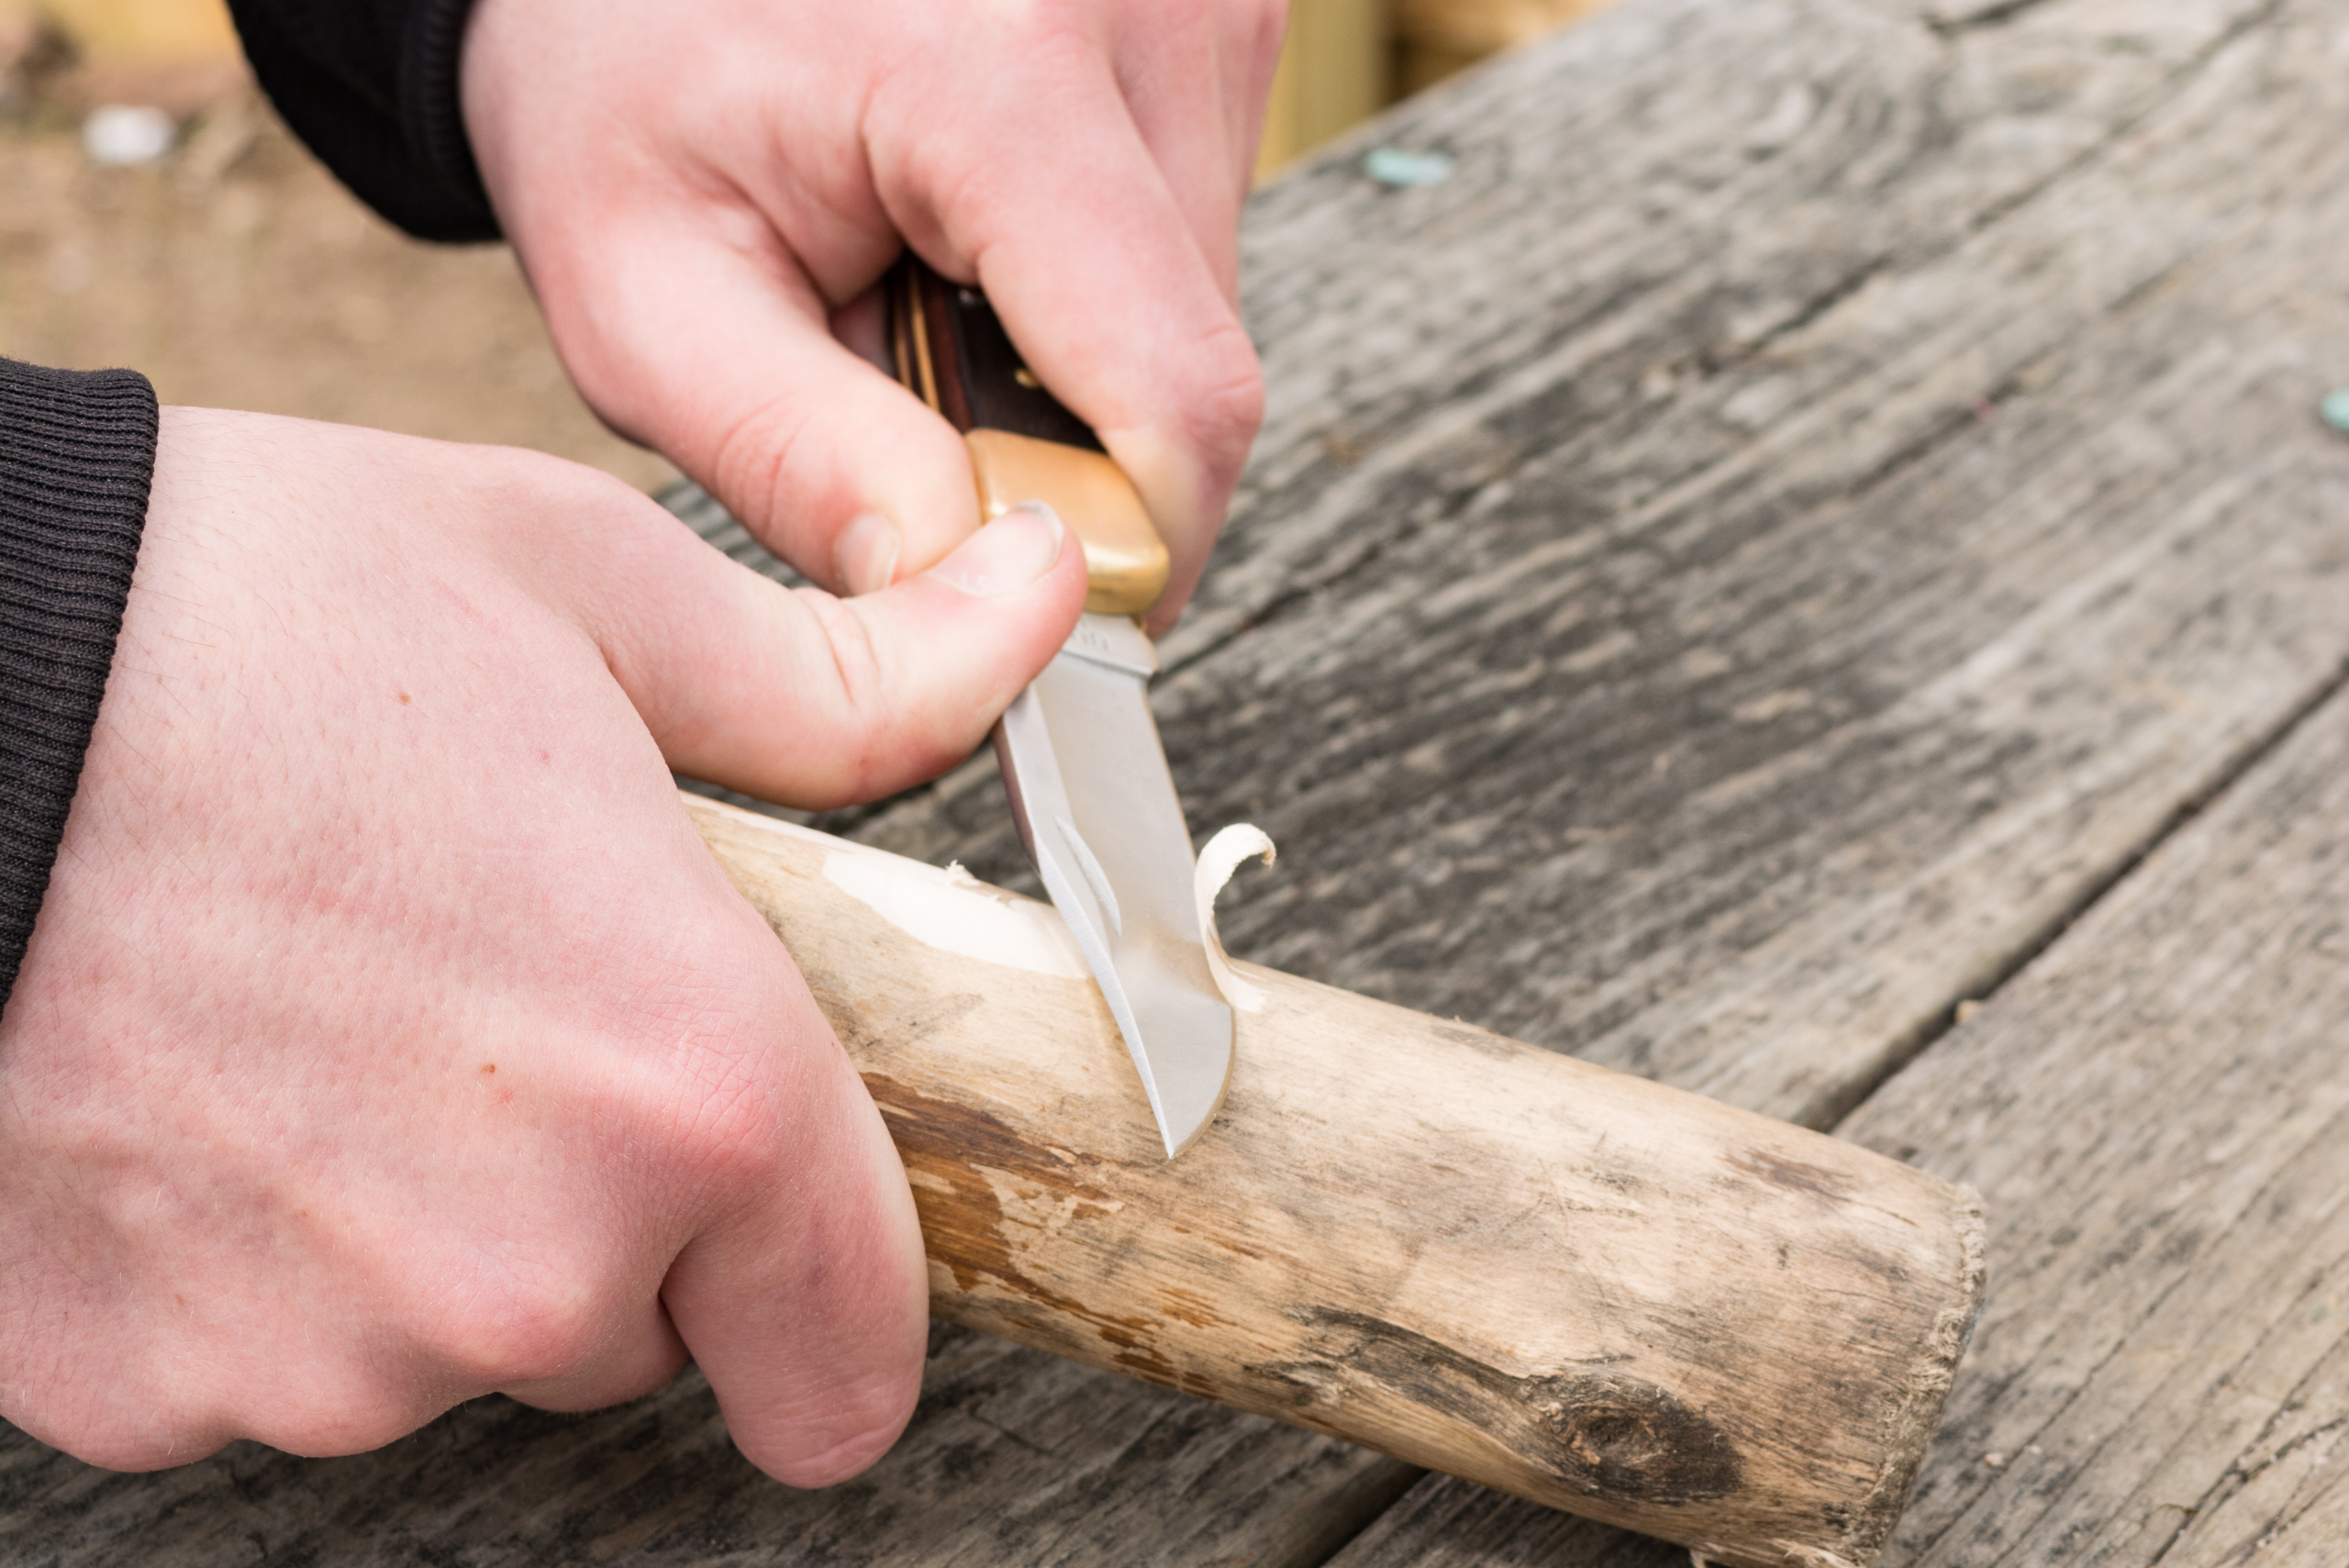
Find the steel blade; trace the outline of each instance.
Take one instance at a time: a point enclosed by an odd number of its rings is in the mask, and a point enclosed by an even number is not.
[[[1087,613],[1056,658],[1007,713],[995,737],[1014,817],[1030,856],[1101,986],[1137,1068],[1170,1159],[1203,1131],[1222,1100],[1232,1061],[1233,1018],[1208,968],[1196,904],[1190,840],[1145,695],[1156,657],[1149,639],[1126,617]]]

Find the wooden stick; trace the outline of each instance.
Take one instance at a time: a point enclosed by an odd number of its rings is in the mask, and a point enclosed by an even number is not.
[[[1078,1360],[1342,1437],[1541,1502],[1679,1541],[1721,1564],[1827,1568],[1872,1561],[1903,1506],[1982,1293],[1981,1220],[1973,1195],[1857,1147],[1686,1093],[1253,966],[1240,966],[1265,1000],[1239,1017],[1238,1059],[1224,1110],[1195,1147],[1168,1162],[1115,1024],[1053,910],[969,878],[688,795],[693,818],[720,862],[791,951],[888,1121],[921,1211],[937,1315]]]

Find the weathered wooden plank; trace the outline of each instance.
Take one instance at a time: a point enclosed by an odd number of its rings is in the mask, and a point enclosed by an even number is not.
[[[2008,883],[2043,877],[2039,906],[2054,923],[2066,912],[2048,893],[2093,894],[2095,816],[2119,806],[2147,839],[2161,831],[2159,795],[2113,787],[2116,768],[2212,779],[2327,681],[2343,655],[2342,470],[2307,413],[2331,365],[2349,363],[2337,312],[2323,305],[2349,226],[2338,195],[2342,162],[2325,137],[2345,106],[2330,56],[2334,23],[2321,7],[2299,7],[2246,27],[2197,64],[2174,101],[1975,236],[1944,264],[1872,283],[1781,346],[1806,360],[1814,342],[1832,351],[1855,311],[1923,327],[1928,345],[1996,396],[1991,419],[1913,458],[1907,473],[1856,502],[1876,532],[1846,535],[1854,560],[1880,574],[1922,526],[1976,535],[1990,550],[1946,559],[1935,580],[1954,602],[1987,589],[2012,605],[2021,632],[1965,650],[1953,674],[1988,671],[1998,678],[1961,692],[1957,717],[2037,703],[2038,715],[2007,740],[2079,770],[2084,790],[2017,800],[2015,769],[1960,774]],[[1347,1564],[1671,1561],[1675,1556],[1443,1482],[1428,1482],[1341,1561]],[[1908,906],[1929,901],[1960,948],[1965,921],[2013,918],[1996,882],[1943,877],[1887,901],[1852,929],[1856,951],[1898,986],[1903,964],[1957,956],[1925,946],[1933,921],[1899,937]],[[2200,601],[2163,583],[2231,550],[2252,556],[2278,553]],[[1781,859],[1809,899],[1866,836]],[[2293,572],[2308,573],[2322,590],[2269,624],[2275,653],[2243,655]],[[1953,760],[1897,751],[1854,769],[1856,784],[1883,789],[1890,762],[1920,774]],[[1733,999],[1740,960],[1711,972],[1691,1000],[1713,1009]],[[1808,617],[1809,635],[1851,639],[1854,606],[1847,595],[1832,613]],[[2032,317],[2070,327],[2018,355],[2001,342]],[[1698,1079],[1739,1096],[1768,1051]],[[1948,964],[1939,977],[1943,1003],[1995,978]],[[2291,517],[2283,530],[2205,520],[2254,510]],[[1768,1044],[1768,992],[1757,1014],[1723,1020]],[[1919,628],[1947,639],[1952,618],[1919,598]],[[2150,705],[2165,703],[2191,721],[2143,720]],[[1865,813],[1857,790],[1827,795]],[[1972,491],[1976,517],[1948,504]]]
[[[2349,1562],[2349,1066],[2340,1044],[2349,1004],[2349,689],[2343,689],[1969,1019],[1859,1107],[1844,1134],[1983,1189],[1991,1217],[1990,1299],[1918,1493],[1885,1557],[1887,1568],[2190,1567]],[[1674,1551],[1448,1483],[1423,1485],[1337,1558],[1332,1568],[1677,1563]]]
[[[2093,615],[2066,615],[2041,642],[1983,654],[2060,677],[2065,648],[2090,648],[2100,665],[2071,664],[2098,703],[2138,694],[2270,727],[2340,654],[2340,471],[2306,418],[2326,360],[2344,365],[2338,317],[2317,305],[2344,239],[2337,158],[2322,134],[2345,106],[2328,69],[2332,26],[2314,6],[2243,33],[2197,70],[2176,104],[1959,250],[1954,266],[1992,280],[2010,309],[2046,314],[2046,289],[2021,289],[2014,261],[2054,273],[2076,300],[2101,277],[2118,309],[2071,345],[2009,364],[2011,390],[1965,453],[1975,474],[2000,466],[1980,500],[2076,524],[2085,504],[2195,557],[2227,547],[2227,536],[2180,524],[2199,502],[2233,511],[2228,481],[2244,484],[2243,501],[2299,518],[2299,549],[2325,587],[2280,628],[2280,647],[2303,646],[2297,687],[2262,682],[2202,640],[2225,618],[2175,606],[2177,653],[2210,659],[2196,686],[2170,682],[2176,660],[2132,660]],[[1669,1560],[1671,1555],[1432,1480],[1342,1560],[1349,1564]],[[2071,598],[2145,594],[2143,553],[2117,571],[2085,575]],[[2265,614],[2290,558],[2290,546],[2272,572],[2205,601]],[[1972,313],[1945,284],[1953,320],[1993,343],[2001,329],[1999,297]],[[2080,865],[2076,849],[2041,832],[2028,851],[2053,881]],[[2110,728],[2071,730],[2045,722],[2038,731],[2092,763]],[[2282,540],[2255,528],[2233,543],[2256,552]],[[2212,766],[2258,734],[2255,728],[2202,757]],[[2078,822],[2089,800],[2074,800],[2048,827]],[[1982,806],[1995,811],[2008,791],[1987,778]],[[2066,547],[2096,550],[2097,529],[2082,528]],[[2081,445],[2069,464],[2043,455],[2067,441]],[[1889,967],[1904,956],[1887,943],[1871,956]],[[1981,579],[1976,571],[1943,576],[1954,588]],[[1876,509],[1878,526],[1898,522],[1898,509]],[[1959,911],[1984,913],[1977,901],[1951,901]],[[2009,434],[2027,419],[2040,439]],[[1812,331],[1838,331],[1836,311]]]
[[[2271,274],[2240,305],[2178,304],[2209,260],[2263,223],[2292,231],[2294,185],[2330,164],[2305,132],[2208,114],[2194,133],[2278,140],[2228,203],[2168,188],[2134,208],[2118,134],[2221,76],[2269,9],[2243,1],[2161,8],[2057,0],[2001,25],[1850,0],[1644,0],[1415,107],[1372,134],[1460,155],[1447,184],[1393,193],[1363,183],[1343,154],[1261,198],[1250,222],[1250,314],[1273,374],[1274,410],[1241,512],[1197,614],[1173,642],[1161,717],[1201,824],[1252,815],[1286,840],[1284,878],[1250,893],[1228,922],[1235,947],[1340,984],[1787,1110],[1820,1112],[1871,1081],[1950,999],[2000,973],[2310,688],[2335,648],[2340,562],[2324,555],[2327,455],[2302,426],[2314,355],[2348,361],[2341,320]],[[709,1449],[709,1468],[662,1470],[678,1517],[741,1518],[744,1532],[671,1561],[1312,1561],[1396,1473],[1197,1405],[992,1347],[1070,1407],[1052,1442],[986,1439],[948,1396],[863,1488],[808,1502],[766,1489],[755,1499]],[[455,1443],[435,1485],[372,1460],[305,1466],[252,1453],[149,1482],[117,1483],[11,1449],[6,1496],[113,1497],[113,1521],[160,1514],[187,1484],[217,1559],[237,1549],[235,1475],[273,1476],[283,1496],[351,1484],[384,1509],[351,1554],[454,1551],[512,1561],[533,1529],[559,1533],[629,1491],[630,1412],[517,1429],[469,1412],[412,1441]],[[992,783],[973,770],[862,830],[999,878],[1018,873]],[[598,1431],[613,1483],[541,1485],[537,1446]],[[61,1524],[45,1537],[103,1558],[128,1537]],[[2115,317],[2137,335],[2083,360],[2071,345]],[[2038,251],[2000,251],[1991,243],[2034,213]],[[2149,541],[2139,526],[2154,498],[2172,528]]]
[[[1900,1563],[2210,1564],[2349,1556],[2349,1064],[2342,1051],[2342,1019],[2349,1015],[2349,696],[2332,701],[2203,819],[2182,832],[1982,1013],[1862,1107],[1849,1135],[1983,1184],[1994,1207],[1994,1294],[1947,1427],[1892,1555]]]
[[[2292,565],[2322,534],[2302,495],[2341,470],[2308,417],[2307,355],[2340,323],[2272,324],[2332,239],[2262,228],[2333,163],[2311,123],[2264,166],[2239,133],[2217,139],[2243,172],[2148,141],[2081,141],[2073,102],[2044,137],[2011,117],[1907,128],[1897,107],[2067,61],[2083,96],[2126,122],[2213,94],[2228,17],[2210,17],[2204,50],[2117,48],[2082,2],[2032,12],[2041,30],[1998,60],[1993,28],[1943,39],[1920,23],[1853,8],[1737,9],[1635,7],[1590,25],[1707,59],[1742,50],[1732,96],[1773,72],[1842,95],[1773,158],[1699,156],[1642,95],[1674,94],[1596,45],[1503,107],[1535,128],[1485,171],[1466,141],[1462,207],[1422,211],[1431,231],[1412,250],[1395,214],[1429,192],[1329,195],[1385,269],[1354,275],[1318,207],[1263,315],[1276,387],[1320,378],[1319,431],[1285,407],[1215,590],[1158,709],[1197,825],[1257,819],[1285,843],[1285,873],[1232,912],[1234,943],[1282,968],[1495,1028],[1808,1121],[1833,1115],[1899,1062],[1958,997],[1991,982],[2300,702],[2338,648],[2327,580]],[[1018,855],[982,766],[858,832],[925,859],[958,854],[991,880],[1016,876]],[[1639,167],[1648,184],[1703,195],[1607,242],[1582,204],[1632,198],[1558,167],[1597,162],[1580,113],[1637,123],[1668,148]],[[2191,269],[2261,237],[2303,250],[2293,267],[2247,267],[2248,296],[2176,295]],[[1391,356],[1337,382],[1285,359],[1292,350],[1347,361],[1346,323]],[[1542,244],[1525,214],[1564,212],[1562,242]],[[1765,326],[1732,326],[1756,299],[1777,299]],[[1793,238],[1752,212],[1793,210]]]
[[[1102,1562],[1314,1563],[1393,1496],[1397,1466],[1358,1462],[1361,1451],[1215,1407],[1156,1391],[958,1328],[935,1329],[920,1409],[907,1440],[866,1476],[822,1493],[786,1491],[736,1456],[705,1384],[694,1373],[649,1399],[586,1417],[548,1416],[495,1398],[474,1402],[393,1446],[358,1458],[310,1462],[244,1443],[197,1464],[149,1475],[117,1475],[83,1466],[6,1429],[0,1463],[0,1555],[22,1568],[114,1568],[128,1561],[192,1568],[288,1562],[347,1568],[455,1562],[473,1568],[617,1561],[655,1568],[758,1563],[914,1562],[981,1565]],[[1197,1502],[1227,1476],[1243,1476],[1264,1511],[1239,1520]],[[1101,1382],[1154,1397],[1127,1404],[1097,1396]]]

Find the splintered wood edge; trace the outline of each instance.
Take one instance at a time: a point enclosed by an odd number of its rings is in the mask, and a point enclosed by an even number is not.
[[[1939,1316],[1910,1381],[1908,1396],[1890,1415],[1883,1450],[1891,1459],[1854,1519],[1847,1545],[1854,1568],[1864,1568],[1880,1556],[1907,1506],[1945,1410],[1959,1366],[1981,1316],[1987,1284],[1986,1218],[1981,1195],[1972,1186],[1957,1185],[1951,1220],[1962,1249],[1954,1298]]]

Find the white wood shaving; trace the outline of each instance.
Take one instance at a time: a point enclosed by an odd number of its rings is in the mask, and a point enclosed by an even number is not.
[[[1199,851],[1195,870],[1195,892],[1208,964],[1219,988],[1234,1010],[1252,1013],[1261,1010],[1266,998],[1263,990],[1239,977],[1230,966],[1215,923],[1214,906],[1218,895],[1241,863],[1254,857],[1270,866],[1277,854],[1272,839],[1252,824],[1234,824],[1219,829]]]

